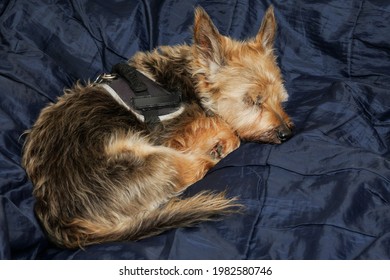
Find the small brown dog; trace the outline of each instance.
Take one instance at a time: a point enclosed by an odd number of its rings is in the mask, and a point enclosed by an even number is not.
[[[139,114],[119,101],[106,84],[92,83],[85,86],[77,85],[68,91],[54,103],[43,109],[32,129],[28,132],[24,148],[23,163],[35,187],[36,213],[52,241],[58,245],[70,248],[82,247],[90,244],[122,240],[135,240],[157,234],[171,228],[189,226],[195,223],[212,219],[217,215],[236,211],[240,208],[235,199],[227,199],[224,195],[204,192],[190,198],[179,198],[180,194],[190,185],[200,179],[222,158],[239,146],[239,139],[276,143],[286,141],[291,135],[292,123],[280,104],[288,98],[272,50],[276,26],[272,7],[267,11],[258,34],[254,39],[242,42],[220,35],[208,16],[202,9],[198,8],[195,13],[194,34],[194,44],[159,48],[151,53],[138,53],[128,63],[168,90],[182,92],[184,101],[179,110],[156,123],[144,122]]]

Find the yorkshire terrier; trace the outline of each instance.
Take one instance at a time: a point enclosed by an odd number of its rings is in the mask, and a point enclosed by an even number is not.
[[[181,197],[181,193],[192,184],[200,179],[220,160],[239,146],[241,140],[280,144],[292,136],[292,122],[283,109],[282,103],[288,98],[273,50],[276,28],[276,23],[272,7],[267,10],[258,33],[254,38],[241,42],[220,34],[203,8],[196,8],[193,35],[193,45],[162,46],[151,52],[139,52],[128,61],[127,65],[95,82],[85,85],[77,84],[59,97],[57,102],[44,108],[33,127],[26,133],[23,158],[24,167],[34,186],[33,192],[36,199],[35,211],[50,239],[59,246],[75,248],[97,243],[124,240],[136,240],[158,234],[168,229],[189,226],[229,213],[240,211],[241,207],[235,198],[227,198],[224,193],[203,192],[191,197]],[[131,88],[134,96],[127,102],[117,93],[126,87]],[[164,92],[156,97],[150,97],[152,90],[159,88]]]

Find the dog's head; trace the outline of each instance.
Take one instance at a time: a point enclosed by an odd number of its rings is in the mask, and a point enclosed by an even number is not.
[[[220,34],[205,11],[201,8],[197,8],[195,13],[193,54],[195,58],[193,69],[198,81],[197,90],[203,107],[207,110],[222,117],[238,134],[243,140],[273,143],[282,143],[292,136],[292,122],[281,104],[287,100],[288,95],[284,87],[281,72],[277,64],[273,49],[273,45],[276,31],[276,23],[272,6],[270,7],[264,17],[258,34],[252,39],[242,42],[237,41]]]

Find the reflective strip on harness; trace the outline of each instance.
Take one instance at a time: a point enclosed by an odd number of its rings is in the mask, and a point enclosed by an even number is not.
[[[126,63],[114,65],[113,70],[114,75],[110,74],[106,76],[110,78],[105,79],[105,74],[98,78],[98,83],[102,83],[102,85],[116,101],[134,113],[141,122],[154,123],[176,117],[183,112],[184,108],[182,104],[182,97],[180,92],[169,92],[147,77]]]

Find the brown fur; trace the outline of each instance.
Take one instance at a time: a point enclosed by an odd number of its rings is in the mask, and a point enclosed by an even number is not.
[[[223,118],[238,134],[242,140],[275,143],[279,144],[291,137],[293,124],[289,117],[285,112],[281,104],[288,100],[288,95],[284,87],[280,69],[277,65],[273,47],[276,31],[276,23],[272,6],[266,12],[259,31],[255,38],[242,42],[233,39],[220,34],[206,13],[201,9],[197,9],[195,13],[194,34],[194,44],[190,46],[186,45],[171,47],[161,47],[150,53],[137,53],[130,61],[135,67],[167,88],[180,88],[191,99],[198,101],[208,114],[216,114]]]
[[[36,213],[52,241],[58,245],[73,248],[109,241],[126,240],[135,240],[157,234],[171,228],[187,226],[214,218],[219,214],[225,214],[237,211],[239,207],[234,198],[228,199],[224,195],[204,192],[189,198],[178,197],[188,186],[197,181],[222,158],[239,146],[238,134],[242,139],[277,143],[284,141],[291,135],[291,121],[280,105],[287,97],[272,49],[275,32],[275,21],[272,8],[268,10],[258,34],[255,38],[246,42],[238,42],[220,35],[205,12],[200,7],[195,12],[194,44],[160,48],[150,53],[138,53],[128,62],[139,70],[168,89],[179,89],[187,99],[184,112],[179,116],[152,127],[141,122],[129,111],[113,99],[99,84],[77,85],[68,91],[54,103],[43,109],[32,129],[28,132],[24,148],[23,163],[30,178],[34,184],[34,194],[36,198]]]

